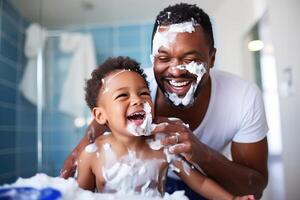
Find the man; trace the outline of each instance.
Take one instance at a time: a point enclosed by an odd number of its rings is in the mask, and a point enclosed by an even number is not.
[[[165,8],[159,14],[155,22],[152,38],[152,56],[154,76],[149,71],[148,76],[155,106],[156,116],[164,116],[157,119],[158,126],[154,129],[153,133],[165,132],[170,136],[162,140],[162,144],[166,145],[171,153],[178,154],[183,157],[195,167],[213,179],[230,192],[236,195],[254,194],[256,198],[260,198],[268,180],[267,159],[268,155],[266,134],[268,130],[261,94],[256,86],[233,75],[215,70],[211,70],[214,64],[216,51],[214,44],[213,34],[210,20],[207,14],[201,9],[194,5],[184,4],[179,4]],[[72,167],[77,155],[88,142],[88,137],[92,142],[95,137],[103,133],[106,127],[99,127],[93,122],[89,127],[87,135],[69,157],[66,161],[62,175],[64,177],[70,176]],[[187,189],[182,182],[170,174],[167,184],[170,192],[177,189]],[[227,145],[231,145],[231,151],[232,161],[222,154]],[[189,190],[187,196],[191,199],[199,199]]]

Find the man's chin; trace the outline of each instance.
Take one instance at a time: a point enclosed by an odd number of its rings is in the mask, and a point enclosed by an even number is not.
[[[171,99],[169,94],[165,92],[164,91],[164,96],[169,105],[170,105],[175,108],[180,109],[186,109],[192,106],[194,102],[194,97],[191,99],[190,100],[187,104],[183,104],[182,101],[182,100],[184,97],[184,95],[181,99],[180,97],[176,97],[181,100],[180,101],[179,103]]]

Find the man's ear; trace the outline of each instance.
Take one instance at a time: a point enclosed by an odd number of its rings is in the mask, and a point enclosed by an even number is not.
[[[215,58],[217,49],[216,48],[212,48],[209,53],[210,65],[210,66],[208,67],[213,68],[215,62]]]
[[[92,111],[94,117],[97,122],[102,125],[106,124],[107,120],[107,118],[105,110],[101,107],[94,107]]]

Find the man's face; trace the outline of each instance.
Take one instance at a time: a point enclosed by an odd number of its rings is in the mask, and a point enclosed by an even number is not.
[[[202,85],[206,83],[209,78],[209,68],[213,66],[215,53],[215,49],[211,49],[201,26],[197,25],[192,33],[184,32],[178,32],[175,37],[171,35],[173,38],[167,45],[163,45],[159,47],[153,58],[154,74],[159,87],[168,99],[173,105],[183,107],[192,105],[200,90]],[[180,99],[185,99],[188,95],[191,99],[186,103],[176,103],[172,98],[174,95]],[[189,66],[193,66],[196,70],[204,72],[204,74],[191,73],[191,70],[188,70]],[[163,33],[168,30],[168,26],[164,28],[159,28],[159,32]]]
[[[149,90],[144,80],[138,73],[131,71],[124,70],[122,71],[118,70],[118,71],[112,73],[105,77],[102,81],[103,85],[99,95],[99,101],[97,102],[98,108],[95,109],[101,108],[99,117],[101,116],[107,124],[113,133],[124,133],[128,135],[133,135],[130,133],[128,133],[128,126],[131,122],[136,126],[140,126],[147,118],[147,114],[152,113],[153,109],[153,105],[151,99]],[[145,104],[147,104],[150,111],[145,110]],[[151,119],[152,121],[152,114]]]

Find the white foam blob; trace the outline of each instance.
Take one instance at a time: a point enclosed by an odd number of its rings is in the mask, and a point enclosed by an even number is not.
[[[195,31],[195,30],[194,26],[198,25],[196,24],[192,21],[189,22],[186,22],[177,24],[173,24],[167,27],[166,26],[166,30],[161,32],[158,30],[162,27],[160,26],[158,27],[154,36],[153,40],[153,44],[151,58],[152,64],[153,62],[154,57],[158,52],[159,48],[163,46],[167,48],[168,48],[171,43],[175,40],[177,33],[181,33],[186,32],[191,33]]]
[[[93,144],[90,144],[85,147],[85,151],[88,153],[92,153],[96,152],[98,148],[96,144],[95,143],[91,143]]]
[[[159,133],[155,134],[155,135],[153,139],[147,139],[146,141],[151,149],[155,150],[159,150],[164,147],[161,143],[161,140],[165,138],[166,136],[166,134],[162,133]]]
[[[133,122],[129,122],[127,128],[128,132],[136,136],[147,136],[151,135],[152,129],[153,131],[152,120],[151,107],[148,102],[145,102],[144,104],[145,118],[143,122],[140,126],[138,126],[134,123]]]
[[[108,135],[113,134],[111,132],[107,131],[102,134],[104,135]]]
[[[137,157],[135,152],[129,150],[127,154],[117,159],[115,155],[113,156],[110,154],[113,152],[108,145],[106,146],[105,157],[106,161],[104,166],[102,168],[102,173],[105,180],[104,192],[115,192],[119,194],[135,194],[139,193],[146,196],[157,197],[162,196],[159,192],[157,187],[160,167],[163,162],[166,162],[162,159],[153,159],[149,160],[145,159],[141,159]],[[106,162],[111,161],[112,158],[114,162]],[[139,187],[141,191],[137,191]]]
[[[190,105],[194,102],[194,94],[197,88],[199,83],[206,72],[207,71],[205,67],[206,65],[207,64],[201,63],[199,64],[193,61],[187,65],[180,65],[173,67],[180,70],[186,70],[190,73],[195,75],[197,77],[196,82],[191,85],[188,91],[185,95],[184,97],[180,97],[175,93],[166,92],[165,95],[168,97],[170,101],[172,101],[175,106],[181,105],[181,104],[185,106]]]
[[[173,117],[169,117],[168,120],[173,121],[177,121],[181,119],[174,117]]]
[[[147,197],[143,195],[137,194],[132,195],[128,194],[116,194],[100,193],[96,193],[86,190],[79,188],[77,183],[74,178],[70,178],[66,179],[58,177],[51,177],[45,174],[40,173],[30,178],[19,178],[15,183],[11,184],[7,184],[0,187],[1,188],[24,187],[32,187],[38,189],[42,189],[50,187],[60,191],[62,195],[62,200],[122,200],[126,199],[135,200],[188,200],[188,198],[184,195],[184,191],[177,191],[172,194],[165,193],[164,197]]]

